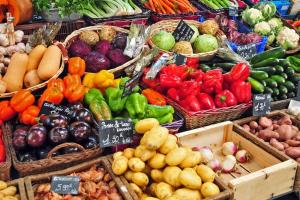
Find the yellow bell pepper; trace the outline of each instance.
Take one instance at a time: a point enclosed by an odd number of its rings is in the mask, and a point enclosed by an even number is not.
[[[93,88],[95,87],[94,83],[94,79],[96,75],[95,73],[88,73],[84,76],[83,81],[83,85],[89,88]]]
[[[94,78],[94,83],[95,87],[100,88],[104,88],[113,87],[114,85],[114,74],[109,72],[106,70],[101,70],[100,72],[96,73],[95,77]]]
[[[119,79],[115,79],[114,82],[114,87],[118,87],[120,83],[121,79],[122,78],[117,78]]]

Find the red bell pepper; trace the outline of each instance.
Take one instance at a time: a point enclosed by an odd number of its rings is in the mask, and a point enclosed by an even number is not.
[[[180,101],[180,97],[177,90],[174,88],[170,88],[167,92],[167,97],[168,97],[177,102],[179,102]]]
[[[188,57],[186,61],[186,65],[190,67],[194,65],[199,63],[200,59],[198,58],[194,58]]]
[[[189,78],[196,80],[198,82],[202,81],[205,74],[205,73],[200,70],[195,70],[197,69],[190,68],[189,71]]]
[[[209,80],[213,80],[217,79],[221,81],[222,83],[223,81],[223,79],[222,70],[218,69],[213,69],[215,70],[211,70],[207,72],[206,72],[203,78],[203,80],[204,82]]]
[[[181,80],[185,80],[187,78],[188,74],[188,67],[186,65],[178,66],[175,64],[171,64],[166,66],[161,69],[160,74],[164,74],[170,76],[176,76],[180,78]]]
[[[235,96],[239,104],[240,103],[247,103],[251,101],[252,97],[251,88],[251,84],[248,82],[240,81],[236,81],[238,82],[233,82],[231,85],[231,91]]]
[[[215,105],[219,108],[232,106],[237,105],[237,100],[235,96],[228,90],[224,90],[224,91],[220,93],[215,96]]]
[[[237,81],[246,81],[250,74],[250,68],[247,64],[243,63],[239,63],[232,67],[232,68],[229,73],[225,74],[224,77],[225,81],[231,83]]]
[[[181,83],[179,88],[178,89],[179,94],[180,98],[180,99],[184,99],[188,96],[191,95],[195,95],[200,92],[200,84],[197,82],[193,80],[189,80],[191,81],[184,81]]]
[[[160,74],[159,78],[160,86],[164,88],[176,88],[181,86],[182,82],[180,77],[179,76],[164,74]]]
[[[17,113],[14,110],[10,105],[10,101],[6,100],[5,101],[1,101],[0,104],[0,122],[4,122],[9,120],[16,116]]]
[[[146,86],[151,88],[154,89],[158,86],[160,85],[159,83],[159,79],[157,76],[156,78],[152,80],[153,79],[147,79],[145,75],[143,75],[142,81]]]
[[[198,93],[200,94],[196,94],[198,95],[196,96],[200,104],[201,108],[202,109],[204,110],[215,109],[215,104],[213,98],[209,95],[205,93]]]
[[[184,108],[188,110],[188,111],[197,112],[201,110],[201,107],[199,102],[196,96],[192,95],[190,95],[185,98],[185,99],[180,101],[180,105]]]
[[[213,79],[205,81],[202,85],[202,87],[201,87],[203,92],[211,95],[213,94],[217,94],[223,91],[223,85],[221,80],[219,79]]]

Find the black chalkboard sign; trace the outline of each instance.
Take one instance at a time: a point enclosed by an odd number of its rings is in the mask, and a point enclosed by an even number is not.
[[[298,81],[297,88],[297,94],[295,98],[295,100],[300,101],[300,81]]]
[[[70,107],[62,106],[63,105],[58,105],[48,102],[44,102],[42,105],[39,115],[43,115],[58,114],[63,115],[70,118],[72,114],[73,111],[72,110]]]
[[[114,146],[120,144],[128,144],[132,142],[133,134],[133,124],[131,119],[120,119],[116,120],[108,120],[100,121],[98,122],[99,126],[100,147],[105,147]]]
[[[252,57],[256,55],[256,44],[246,44],[248,45],[243,45],[237,46],[237,52],[239,55],[247,60],[252,58]]]
[[[229,6],[229,16],[235,17],[233,16],[238,16],[238,7],[234,6]]]
[[[79,186],[80,182],[80,177],[78,176],[54,176],[52,177],[51,186],[51,191],[52,191],[59,194],[68,194],[77,195],[78,193]]]
[[[183,55],[179,54],[174,54],[175,64],[178,66],[186,64],[186,62],[187,58]]]
[[[174,39],[175,37],[176,42],[181,41],[189,41],[192,37],[193,36],[195,31],[186,23],[182,20],[181,20],[177,26],[174,32],[173,33]]]
[[[125,83],[125,85],[122,96],[124,97],[130,95],[135,87],[139,84],[139,81],[142,75],[143,75],[143,71],[141,71],[136,74],[130,79]]]
[[[253,116],[263,116],[269,114],[271,111],[271,94],[254,94],[253,99]]]

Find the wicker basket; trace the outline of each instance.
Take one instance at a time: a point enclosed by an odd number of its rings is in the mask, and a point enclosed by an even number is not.
[[[165,20],[156,23],[151,26],[150,38],[152,38],[156,33],[162,30],[164,30],[168,32],[173,32],[176,28],[180,20]],[[184,56],[192,58],[199,58],[204,61],[212,59],[217,52],[219,50],[216,50],[208,52],[204,53],[188,54],[183,54]],[[197,27],[201,24],[200,22],[192,20],[184,20],[187,24],[191,25],[195,25]],[[151,47],[156,47],[156,46],[152,41],[151,39],[148,42]],[[171,52],[160,49],[160,51],[166,53],[173,54],[173,52]],[[218,34],[223,34],[221,33],[220,33]]]
[[[128,33],[130,32],[126,29],[114,26],[100,25],[95,25],[97,26],[92,26],[83,28],[75,31],[70,34],[65,40],[63,44],[64,44],[65,48],[68,49],[72,42],[73,42],[78,38],[79,34],[83,32],[84,31],[98,31],[105,28],[113,28],[115,31],[124,33]],[[117,73],[122,71],[122,70],[136,62],[140,57],[142,53],[142,51],[141,50],[140,54],[131,60],[127,62],[122,65],[112,69],[108,70],[109,72],[113,73]]]
[[[7,183],[9,187],[10,186],[14,186],[16,187],[18,191],[17,194],[21,195],[20,196],[20,200],[26,200],[28,199],[27,196],[26,192],[25,187],[24,179],[22,178],[18,179],[16,179]]]
[[[105,157],[102,157],[97,159],[78,165],[74,166],[70,168],[64,170],[52,172],[50,173],[46,173],[38,175],[29,176],[25,178],[25,184],[29,200],[33,200],[34,198],[34,188],[38,185],[36,184],[46,183],[50,183],[51,181],[51,177],[57,175],[67,175],[71,174],[75,172],[80,172],[86,170],[88,170],[91,166],[95,165],[100,166],[105,168],[115,182],[119,191],[119,192],[125,200],[133,200],[133,199],[127,189],[129,185],[125,186],[124,186],[123,182],[117,177],[113,173],[110,165]]]
[[[4,135],[4,131],[3,133],[1,126],[0,129],[0,133],[2,130],[2,134],[1,134],[3,138],[2,137],[4,144],[4,146],[6,150],[6,161],[0,164],[0,180],[1,180],[5,181],[10,180],[10,171],[12,164],[11,158],[11,154],[8,147],[8,143],[7,139]]]
[[[271,109],[272,111],[285,109],[288,108],[289,102],[290,104],[291,99],[285,99],[287,100],[282,100],[271,102]]]
[[[35,174],[48,172],[57,170],[72,166],[95,158],[100,156],[102,152],[102,148],[89,149],[85,149],[80,145],[76,143],[64,143],[57,146],[52,149],[48,154],[47,158],[35,161],[27,162],[20,162],[17,157],[16,152],[13,146],[12,141],[12,126],[6,122],[3,129],[4,133],[7,138],[9,149],[11,153],[14,168],[19,172],[19,176],[22,177]],[[51,156],[53,153],[65,147],[78,147],[81,151],[79,152],[61,155],[54,157]]]

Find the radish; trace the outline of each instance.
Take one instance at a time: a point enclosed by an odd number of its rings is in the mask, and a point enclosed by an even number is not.
[[[236,163],[236,158],[232,155],[227,155],[222,162],[221,167],[222,165],[222,170],[224,173],[228,173],[234,171]]]
[[[214,156],[212,150],[208,147],[202,147],[202,149],[201,147],[199,151],[201,154],[202,162],[207,163],[214,158]]]
[[[236,154],[235,156],[237,161],[241,163],[245,163],[245,162],[249,161],[250,157],[250,154],[245,150],[239,150]]]
[[[207,164],[208,168],[209,167],[216,172],[222,169],[220,161],[216,159],[212,159],[214,160],[210,160]]]
[[[227,142],[225,143],[224,143],[222,147],[222,151],[223,155],[234,155],[238,150],[238,146],[232,142]]]

